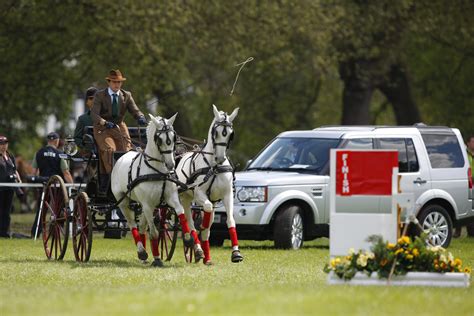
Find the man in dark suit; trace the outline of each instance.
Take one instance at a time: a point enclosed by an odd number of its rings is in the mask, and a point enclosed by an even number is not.
[[[106,195],[109,186],[110,176],[112,169],[113,152],[117,151],[127,151],[131,149],[131,142],[127,126],[123,120],[126,111],[130,112],[137,121],[139,125],[144,126],[147,122],[143,114],[137,106],[130,92],[121,89],[122,84],[126,79],[118,69],[116,70],[111,70],[106,78],[109,87],[99,91],[95,94],[94,103],[91,111],[93,123],[94,135],[99,151],[101,161],[100,194]]]
[[[85,130],[84,130],[86,126],[92,126],[93,124],[91,114],[91,109],[93,105],[95,93],[97,92],[97,88],[93,87],[89,87],[86,92],[86,98],[85,102],[87,109],[85,113],[79,116],[74,133],[74,141],[79,148],[83,149],[83,137]]]

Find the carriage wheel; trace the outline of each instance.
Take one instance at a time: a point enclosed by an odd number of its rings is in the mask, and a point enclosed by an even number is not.
[[[43,244],[47,258],[50,259],[62,260],[66,252],[69,233],[69,213],[68,204],[69,200],[64,183],[61,177],[54,175],[49,180],[44,190],[43,204],[41,211],[41,219]]]
[[[92,230],[93,232],[91,211],[88,205],[89,200],[87,195],[85,192],[81,192],[77,197],[74,202],[72,232],[73,244],[76,261],[85,262],[89,260],[91,251],[92,243]]]
[[[161,207],[156,209],[157,213],[155,217],[155,224],[159,232],[158,243],[161,259],[164,261],[170,261],[174,253],[176,245],[179,227],[178,218],[173,208]]]
[[[183,246],[185,259],[187,263],[189,263],[193,262],[194,256],[194,248],[192,247],[187,247],[183,240]],[[192,216],[194,224],[194,227],[200,227],[202,222],[202,213],[200,209],[194,210],[193,208],[192,212]],[[199,230],[199,237],[201,240],[201,233]]]

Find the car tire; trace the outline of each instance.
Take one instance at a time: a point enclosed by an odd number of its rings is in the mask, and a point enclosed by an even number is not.
[[[274,225],[274,244],[276,248],[287,249],[298,249],[302,247],[304,238],[304,230],[302,210],[298,206],[294,205],[290,205],[285,207],[277,214]]]
[[[423,229],[424,230],[430,230],[428,237],[432,245],[441,246],[446,249],[450,244],[453,234],[453,226],[452,221],[448,213],[444,207],[436,204],[433,204],[423,208],[418,217],[419,222]]]
[[[210,246],[218,247],[222,247],[224,243],[224,238],[214,237],[211,235],[209,238],[209,242]]]
[[[469,237],[474,237],[474,223],[469,223],[471,224],[466,225],[467,233]]]

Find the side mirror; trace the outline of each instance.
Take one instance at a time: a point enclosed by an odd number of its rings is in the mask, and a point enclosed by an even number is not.
[[[254,160],[251,159],[247,161],[245,165],[244,170],[246,170],[252,162]]]

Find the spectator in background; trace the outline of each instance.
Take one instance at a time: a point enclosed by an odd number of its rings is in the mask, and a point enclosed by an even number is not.
[[[35,175],[38,175],[42,177],[49,178],[54,175],[60,175],[66,183],[72,183],[73,181],[68,165],[63,152],[57,149],[59,144],[59,134],[52,132],[47,135],[47,145],[39,150],[35,155],[32,166],[33,166]],[[31,237],[35,237],[36,226],[39,214],[39,208],[38,208],[31,231]],[[42,227],[39,227],[38,234],[40,233]]]
[[[93,124],[91,116],[91,109],[94,103],[94,98],[96,91],[97,93],[97,88],[93,87],[89,87],[86,92],[86,98],[85,102],[87,109],[85,113],[79,116],[74,133],[74,140],[77,146],[82,150],[84,150],[83,137],[85,130],[85,126],[92,126]]]
[[[6,136],[0,135],[0,182],[22,182],[16,168],[16,164],[14,156],[8,151],[8,140]],[[17,195],[22,192],[20,188],[16,189],[9,187],[0,187],[0,238],[10,238],[9,230],[10,228],[10,214],[12,209],[13,195],[15,191],[17,191]]]
[[[470,165],[471,170],[472,180],[474,183],[474,135],[471,135],[468,139],[466,144],[467,148],[467,153]],[[453,237],[458,239],[461,235],[463,226],[458,226],[460,227],[456,227],[455,232],[454,230]],[[470,236],[474,236],[474,223],[471,223],[467,225],[468,235]]]

